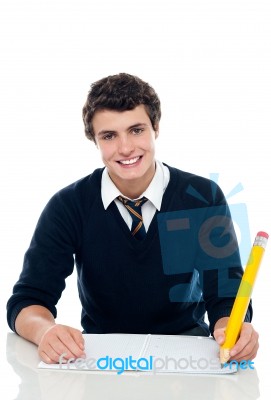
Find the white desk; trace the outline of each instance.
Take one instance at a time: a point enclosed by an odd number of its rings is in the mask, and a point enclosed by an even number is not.
[[[36,346],[9,332],[6,337],[6,358],[1,359],[1,373],[0,396],[1,400],[40,400],[63,400],[107,400],[135,399],[146,400],[165,400],[203,400],[222,399],[254,400],[260,398],[259,385],[257,370],[246,370],[230,376],[204,376],[179,374],[161,375],[154,375],[150,373],[125,373],[118,375],[114,372],[106,372],[41,370],[37,368],[39,360]]]

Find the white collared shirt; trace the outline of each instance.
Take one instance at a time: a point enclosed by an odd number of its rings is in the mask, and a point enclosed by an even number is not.
[[[163,195],[169,182],[170,176],[169,170],[167,166],[163,165],[162,162],[156,160],[156,170],[153,178],[150,184],[144,193],[142,193],[139,197],[145,196],[148,200],[142,207],[142,215],[146,233],[149,227],[156,210],[160,211]],[[105,210],[106,210],[113,200],[115,202],[121,215],[128,226],[131,230],[132,223],[132,219],[127,209],[117,198],[120,195],[127,198],[127,197],[123,195],[115,185],[109,176],[107,168],[105,168],[102,175],[101,188],[101,194],[102,200]],[[128,199],[131,200],[137,200],[135,199]]]

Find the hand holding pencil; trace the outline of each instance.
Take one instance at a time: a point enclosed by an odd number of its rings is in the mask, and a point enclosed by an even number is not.
[[[247,311],[253,288],[268,239],[268,234],[264,232],[259,232],[256,237],[241,281],[231,313],[230,317],[219,320],[217,328],[221,328],[221,324],[227,320],[227,326],[225,332],[225,340],[220,349],[220,360],[222,365],[228,361],[230,357],[235,356],[234,351],[231,350],[238,340],[239,348],[242,343],[244,348],[247,347],[246,351],[253,356],[253,346],[258,348],[258,335],[250,323],[243,323]],[[219,329],[213,334],[219,343]],[[238,359],[238,351],[236,351]]]

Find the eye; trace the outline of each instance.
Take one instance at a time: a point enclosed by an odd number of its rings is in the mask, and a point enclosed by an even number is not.
[[[104,135],[103,136],[103,140],[112,140],[114,137],[115,136],[114,133],[109,133],[111,132],[107,133]]]
[[[141,134],[144,130],[144,128],[133,128],[132,130],[132,134],[133,132],[136,136],[137,135]]]

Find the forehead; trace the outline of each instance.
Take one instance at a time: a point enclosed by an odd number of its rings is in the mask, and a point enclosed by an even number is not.
[[[114,110],[105,109],[96,111],[93,117],[92,122],[94,133],[98,133],[102,130],[107,130],[116,131],[126,129],[130,126],[137,124],[146,124],[151,125],[151,122],[147,113],[144,105],[140,105],[131,110],[120,111]]]

